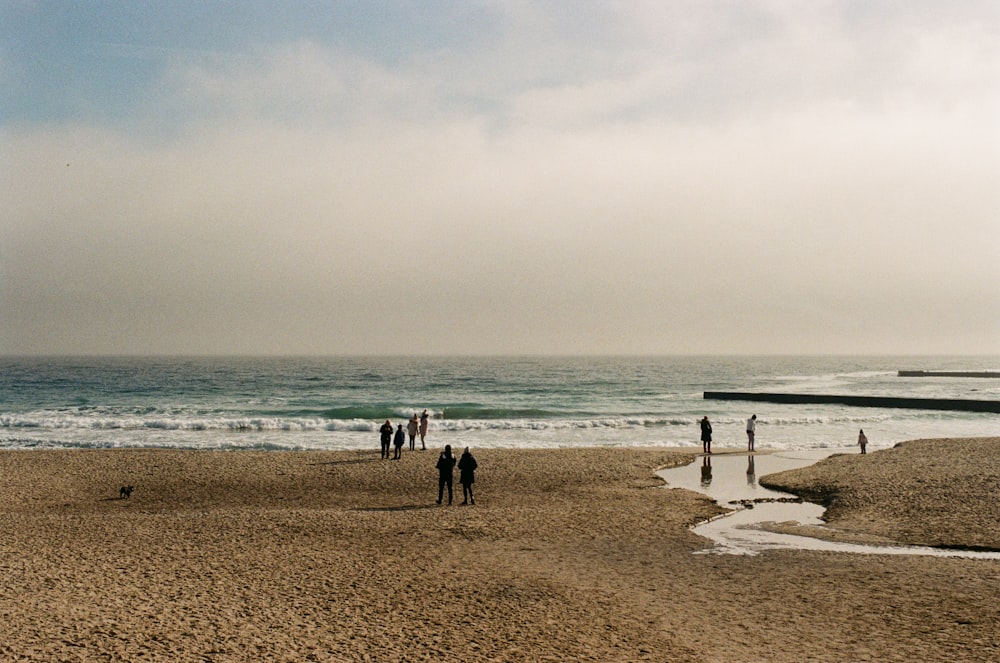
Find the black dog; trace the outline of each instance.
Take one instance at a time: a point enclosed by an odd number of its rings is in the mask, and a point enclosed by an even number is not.
[[[130,485],[120,487],[119,495],[120,499],[128,499],[131,495],[135,488],[136,487]]]

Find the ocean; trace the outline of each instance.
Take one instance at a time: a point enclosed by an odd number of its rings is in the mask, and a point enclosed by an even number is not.
[[[413,411],[431,413],[427,447],[520,448],[608,446],[700,446],[698,420],[707,414],[714,426],[714,448],[745,447],[745,421],[757,413],[757,449],[834,449],[853,445],[863,427],[874,451],[911,438],[1000,436],[1000,414],[867,408],[832,405],[798,405],[704,400],[704,391],[749,391],[1000,400],[1000,379],[989,378],[898,377],[898,370],[998,370],[1000,357],[697,357],[271,357],[83,358],[0,357],[0,449],[131,447],[290,450],[317,449],[378,449],[378,426],[387,419],[403,424]]]

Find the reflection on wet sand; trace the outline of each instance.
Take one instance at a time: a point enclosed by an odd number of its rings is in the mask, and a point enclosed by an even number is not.
[[[709,455],[705,455],[702,462],[700,478],[700,484],[702,488],[707,488],[711,485],[712,479],[712,474],[711,459]]]

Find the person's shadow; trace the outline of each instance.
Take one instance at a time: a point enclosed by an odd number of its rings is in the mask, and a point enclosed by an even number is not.
[[[711,458],[709,456],[705,455],[703,459],[703,463],[701,467],[701,487],[706,488],[711,484],[712,478]]]
[[[754,456],[749,456],[748,467],[746,472],[747,476],[747,481],[748,485],[753,486],[755,485],[755,475]]]

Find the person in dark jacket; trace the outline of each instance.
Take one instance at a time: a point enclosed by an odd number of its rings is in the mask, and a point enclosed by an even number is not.
[[[477,467],[477,463],[475,459],[471,454],[467,446],[457,464],[460,473],[460,477],[459,481],[463,488],[463,500],[462,505],[471,504],[475,504],[473,492],[473,485],[475,480],[474,473]]]
[[[440,455],[436,465],[439,472],[439,492],[437,502],[439,506],[442,502],[444,488],[447,484],[448,494],[448,504],[451,505],[453,500],[453,470],[456,464],[456,459],[453,457],[450,445],[446,445],[445,449]]]
[[[707,454],[711,454],[712,431],[712,427],[706,414],[700,422],[701,434],[701,440],[703,443],[703,452]]]
[[[405,440],[405,433],[401,424],[399,424],[395,433],[393,442],[394,446],[394,454],[393,459],[401,459],[401,453]]]
[[[389,449],[393,434],[393,429],[390,421],[386,420],[379,430],[380,434],[381,448],[381,459],[389,459]]]

